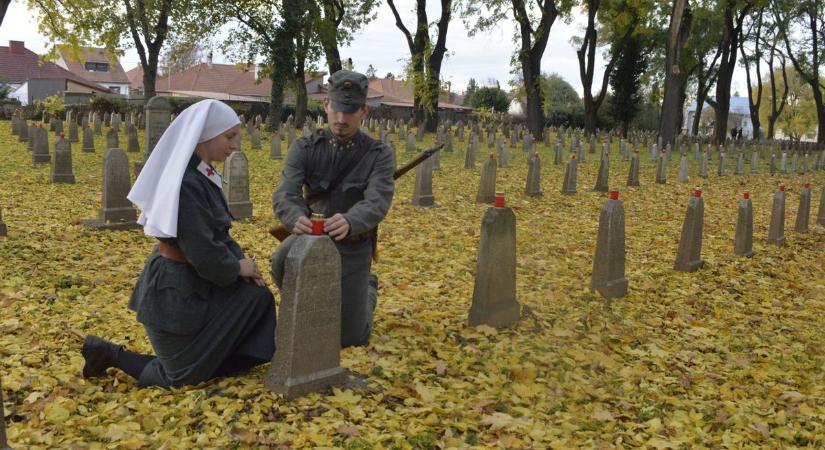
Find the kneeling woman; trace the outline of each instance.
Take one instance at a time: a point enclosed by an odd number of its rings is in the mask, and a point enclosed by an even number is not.
[[[239,374],[270,360],[274,352],[275,309],[274,300],[254,262],[245,257],[239,245],[229,236],[230,214],[221,189],[223,181],[211,165],[212,161],[224,161],[235,149],[234,139],[241,129],[238,117],[230,107],[219,101],[203,100],[184,110],[167,129],[152,152],[128,197],[141,211],[139,222],[147,235],[158,238],[160,242],[152,251],[138,280],[128,306],[137,313],[137,320],[142,323],[157,356],[137,354],[95,336],[87,336],[82,351],[85,361],[83,376],[87,378],[105,375],[107,367],[117,367],[137,379],[140,386],[176,387],[201,382],[215,377]]]

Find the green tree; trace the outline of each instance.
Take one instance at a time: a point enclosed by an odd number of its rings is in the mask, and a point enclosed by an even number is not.
[[[497,87],[480,87],[473,95],[470,104],[473,108],[480,108],[491,109],[496,112],[507,112],[509,105],[509,101],[505,92],[501,89]]]
[[[541,87],[542,82],[541,61],[547,45],[552,27],[558,17],[567,15],[573,5],[573,0],[541,0],[534,2],[527,2],[523,0],[487,0],[483,2],[469,2],[463,13],[468,20],[475,18],[475,22],[471,27],[471,35],[480,31],[489,30],[501,21],[506,20],[511,11],[517,26],[517,40],[520,45],[512,60],[519,65],[524,86],[526,104],[527,128],[536,139],[542,139],[544,123],[544,99]]]
[[[784,76],[779,73],[775,74],[775,91],[784,93],[784,108],[775,120],[775,128],[789,138],[797,141],[807,134],[814,134],[817,129],[817,115],[815,101],[810,86],[803,79],[796,70],[790,69]],[[761,106],[759,113],[763,120],[768,120],[773,112],[770,104],[773,100],[772,96],[774,91],[765,85],[766,95],[766,101]],[[780,103],[783,99],[778,99]]]
[[[408,79],[412,81],[414,100],[413,111],[415,122],[423,124],[428,131],[435,131],[438,125],[438,115],[437,111],[441,84],[440,79],[440,73],[443,60],[446,53],[446,41],[449,25],[455,4],[452,0],[440,0],[441,11],[438,21],[434,24],[437,32],[434,44],[429,31],[430,25],[426,9],[427,0],[416,0],[415,12],[416,16],[416,26],[414,34],[407,28],[396,7],[394,0],[386,0],[395,18],[396,26],[402,33],[406,40],[410,54],[408,69]]]
[[[64,44],[74,49],[94,44],[105,47],[113,55],[123,53],[121,45],[126,42],[126,48],[136,48],[143,73],[144,95],[147,99],[155,95],[155,82],[157,75],[160,52],[170,32],[172,22],[177,27],[184,28],[192,24],[193,12],[198,10],[197,4],[192,0],[159,0],[155,1],[139,0],[124,0],[105,2],[89,0],[29,0],[28,4],[30,9],[38,12],[39,29],[54,44]]]
[[[302,17],[306,11],[300,8],[307,6],[303,0],[285,0],[278,2],[274,0],[242,0],[227,2],[216,0],[204,0],[205,7],[200,10],[202,25],[211,28],[217,28],[227,23],[236,25],[223,44],[224,51],[237,60],[253,63],[260,55],[265,62],[264,76],[269,76],[271,83],[269,113],[267,117],[267,129],[274,132],[283,117],[285,88],[295,79],[296,67],[296,38],[302,35],[303,22]]]
[[[463,102],[463,106],[470,106],[472,101],[473,96],[478,89],[478,86],[474,78],[470,78],[468,84],[467,88],[465,92]]]
[[[825,145],[825,87],[821,80],[823,65],[825,42],[825,2],[818,0],[774,0],[772,4],[776,25],[785,48],[786,57],[790,60],[800,77],[810,86],[816,111],[817,121],[818,144]]]
[[[629,40],[638,33],[637,29],[642,23],[647,21],[646,17],[653,11],[653,1],[639,1],[633,2],[602,0],[582,0],[582,6],[587,10],[587,24],[584,35],[573,39],[574,43],[578,43],[577,55],[581,80],[584,94],[585,130],[587,134],[595,134],[597,115],[607,93],[608,82],[616,63]],[[607,46],[604,57],[607,61],[600,84],[600,89],[595,95],[591,92],[594,79],[596,62],[595,58],[598,46]]]
[[[621,124],[623,137],[627,137],[629,125],[639,112],[641,107],[642,98],[641,83],[641,76],[647,69],[647,58],[645,54],[645,44],[640,37],[634,36],[624,43],[624,48],[621,52],[610,78],[610,85],[613,91],[610,100],[610,112],[615,122]]]
[[[583,126],[584,120],[584,112],[582,100],[574,88],[559,75],[555,73],[543,74],[541,80],[541,89],[544,100],[544,114],[546,118],[546,125],[564,125],[578,127]],[[525,94],[522,81],[518,80],[517,83],[520,88],[517,92],[518,98],[523,98]]]
[[[312,25],[323,49],[328,69],[330,74],[342,69],[342,62],[340,56],[339,46],[350,43],[358,30],[375,18],[375,8],[380,3],[375,0],[317,0],[317,5],[321,13],[315,17]]]

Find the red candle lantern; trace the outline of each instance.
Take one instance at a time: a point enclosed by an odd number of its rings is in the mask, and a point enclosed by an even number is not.
[[[506,205],[505,196],[504,191],[495,191],[494,202],[494,207],[499,208],[504,208]]]
[[[613,200],[619,200],[619,191],[611,191],[610,194],[610,199]]]
[[[311,217],[312,229],[312,235],[319,236],[324,234],[324,228],[325,218],[323,214],[317,213],[313,213]]]

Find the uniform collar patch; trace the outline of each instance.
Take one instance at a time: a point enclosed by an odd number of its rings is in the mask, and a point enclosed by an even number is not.
[[[197,167],[197,170],[206,176],[206,177],[220,188],[222,188],[222,179],[215,168],[205,162],[201,161]]]

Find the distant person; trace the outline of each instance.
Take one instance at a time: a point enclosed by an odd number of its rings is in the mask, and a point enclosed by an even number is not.
[[[222,193],[222,179],[211,163],[224,160],[237,148],[234,139],[239,132],[240,122],[236,113],[227,105],[217,100],[203,100],[185,109],[169,126],[156,145],[128,196],[143,211],[138,221],[144,228],[144,233],[159,240],[148,258],[128,304],[144,327],[156,355],[139,354],[95,336],[87,336],[82,349],[85,362],[82,373],[85,378],[104,376],[109,367],[119,368],[137,380],[139,386],[178,387],[202,382],[215,377],[240,374],[256,366],[270,361],[275,349],[274,336],[276,321],[274,299],[254,261],[246,257],[237,242],[229,235],[231,216]]]
[[[736,139],[737,135],[737,127],[734,126],[731,130],[731,139],[734,140]]]
[[[742,138],[742,131],[743,133],[742,127],[739,127],[737,133],[737,140],[741,140]]]

